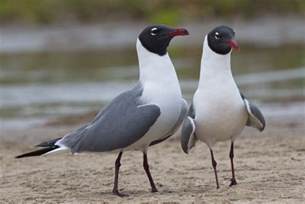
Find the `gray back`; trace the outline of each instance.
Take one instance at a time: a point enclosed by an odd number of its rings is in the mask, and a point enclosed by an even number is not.
[[[72,152],[92,151],[97,152],[109,151],[124,148],[134,143],[146,134],[146,133],[155,122],[160,114],[160,110],[158,106],[154,105],[146,105],[141,102],[140,97],[143,91],[141,84],[139,84],[131,90],[125,92],[116,97],[107,107],[98,114],[92,122],[88,124],[86,128],[83,128],[64,137],[61,143],[71,148]]]

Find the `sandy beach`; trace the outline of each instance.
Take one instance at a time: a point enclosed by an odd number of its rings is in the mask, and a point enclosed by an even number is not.
[[[150,193],[150,187],[142,166],[142,152],[127,152],[123,154],[119,186],[122,192],[129,194],[128,197],[121,198],[111,194],[116,154],[109,153],[101,154],[86,154],[72,155],[68,153],[16,160],[14,156],[33,149],[33,144],[49,138],[58,137],[76,126],[52,126],[31,128],[25,131],[17,130],[3,131],[0,154],[1,169],[0,188],[0,203],[305,203],[305,136],[304,117],[288,118],[267,118],[268,125],[266,130],[262,133],[247,127],[236,142],[235,161],[238,186],[229,187],[231,173],[228,154],[229,150],[229,143],[218,143],[214,150],[218,165],[220,189],[216,189],[214,177],[210,159],[210,155],[206,145],[202,143],[198,143],[188,156],[182,152],[177,136],[149,149],[148,155],[152,173],[158,188],[159,193]],[[17,141],[11,138],[21,138]]]
[[[153,204],[305,204],[305,28],[304,24],[305,10],[305,0],[294,0],[260,1],[221,0],[217,1],[204,0],[200,1],[68,1],[58,0],[34,1],[7,1],[0,2],[0,204],[110,204],[114,203]],[[170,124],[175,115],[175,100],[181,93],[190,106],[200,78],[216,82],[203,87],[212,96],[221,95],[224,99],[217,106],[228,105],[227,110],[218,113],[204,114],[205,111],[196,110],[196,118],[199,114],[203,116],[202,124],[228,113],[235,100],[230,100],[230,88],[237,89],[226,82],[232,75],[240,92],[262,112],[266,121],[266,129],[262,132],[247,126],[234,143],[234,162],[237,185],[230,187],[232,174],[229,154],[231,141],[217,143],[212,149],[216,160],[220,189],[216,188],[215,176],[209,148],[199,140],[187,155],[183,152],[180,142],[181,130],[160,144],[150,147],[147,153],[150,170],[158,191],[154,194],[143,166],[143,153],[139,151],[127,151],[123,153],[119,177],[119,191],[130,196],[120,198],[112,193],[114,183],[115,163],[118,152],[93,153],[83,152],[75,155],[69,151],[39,156],[16,159],[16,156],[37,150],[37,144],[61,137],[93,120],[98,112],[109,104],[116,96],[130,89],[140,82],[145,90],[139,98],[141,102],[158,105],[166,121],[160,120],[163,124]],[[111,129],[109,123],[124,124],[117,117],[126,116],[129,127],[134,126],[123,111],[118,108],[109,120],[107,117],[104,129]],[[234,121],[234,116],[219,123],[216,128],[235,129],[230,122]],[[164,127],[157,124],[151,132],[156,133]],[[104,137],[103,143],[108,149],[110,139]],[[96,135],[104,131],[86,130]],[[120,133],[133,132],[127,129],[123,131],[118,127]],[[173,107],[167,107],[168,101],[173,102]],[[129,108],[128,97],[123,98]],[[179,81],[180,91],[177,83],[175,73]],[[113,132],[105,137],[114,137]],[[163,26],[168,26],[176,30],[167,29]]]

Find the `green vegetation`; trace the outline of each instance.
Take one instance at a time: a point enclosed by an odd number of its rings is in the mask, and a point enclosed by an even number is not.
[[[305,16],[305,0],[187,0],[154,0],[150,1],[140,0],[0,0],[0,23],[20,23],[45,24],[71,22],[98,22],[110,20],[115,21],[130,20],[155,21],[174,24],[184,20],[199,20],[203,18],[222,17],[240,17],[245,18],[254,17],[263,14],[268,15],[272,14],[279,15],[285,15],[289,14]]]

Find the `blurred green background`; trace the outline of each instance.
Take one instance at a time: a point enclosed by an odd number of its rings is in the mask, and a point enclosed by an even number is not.
[[[137,35],[146,24],[157,23],[187,27],[191,34],[189,37],[173,39],[169,51],[177,71],[185,98],[190,100],[197,86],[202,48],[203,36],[211,29],[220,24],[227,24],[235,29],[237,39],[241,46],[241,51],[232,53],[232,68],[237,82],[246,96],[260,105],[267,117],[285,115],[305,114],[305,28],[304,24],[305,10],[305,0],[187,0],[148,1],[140,0],[0,0],[0,128],[24,128],[56,121],[55,123],[64,125],[83,114],[92,113],[88,119],[98,110],[120,92],[132,86],[138,80],[138,68],[135,44]],[[274,109],[275,104],[284,104],[285,108]],[[67,118],[67,120],[61,120],[57,118]]]
[[[80,22],[84,23],[119,20],[124,19],[132,20],[152,21],[154,22],[159,21],[165,23],[180,23],[181,21],[196,20],[201,20],[202,18],[229,17],[253,18],[262,15],[305,15],[305,0],[211,0],[154,0],[150,1],[140,0],[0,0],[0,23],[26,23],[41,24],[60,23],[68,21]]]

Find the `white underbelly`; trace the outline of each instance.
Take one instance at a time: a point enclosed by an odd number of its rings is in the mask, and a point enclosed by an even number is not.
[[[214,94],[210,92],[206,92],[201,94],[194,98],[194,102],[196,113],[195,121],[196,129],[196,136],[210,147],[211,147],[218,141],[230,140],[234,140],[241,132],[245,126],[247,119],[247,114],[242,100],[239,94],[234,93]]]

